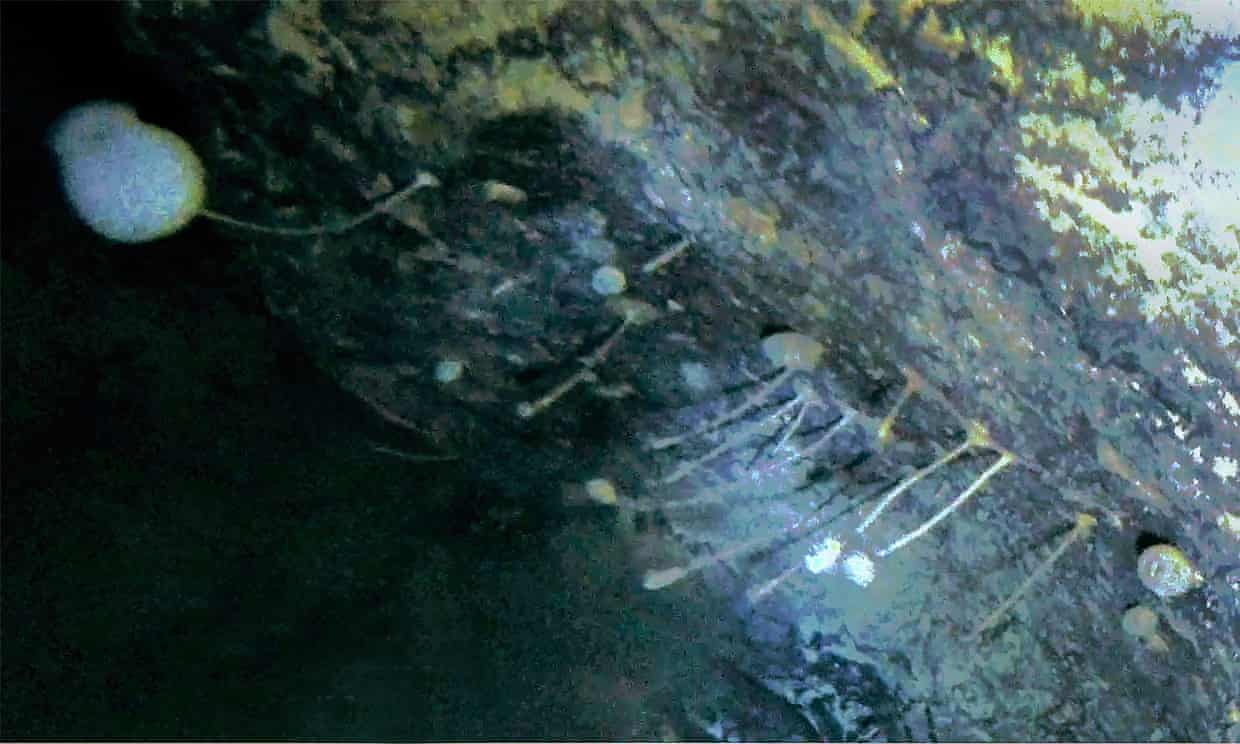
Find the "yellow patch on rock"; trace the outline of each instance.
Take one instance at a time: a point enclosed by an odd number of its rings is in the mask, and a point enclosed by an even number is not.
[[[425,45],[437,56],[443,57],[460,47],[475,43],[487,48],[493,47],[501,35],[521,30],[534,31],[541,39],[545,34],[546,22],[564,7],[566,0],[523,0],[511,2],[492,0],[388,0],[377,5],[384,15],[406,23],[420,34]]]
[[[806,27],[818,33],[827,47],[841,57],[846,63],[864,76],[870,89],[876,91],[891,88],[898,88],[896,79],[887,69],[882,59],[851,35],[847,29],[833,18],[829,12],[812,4],[807,4],[804,9],[804,22]]]
[[[725,206],[727,217],[745,233],[756,240],[761,247],[768,248],[774,245],[778,239],[778,217],[767,212],[759,209],[744,199],[733,197],[728,199]]]

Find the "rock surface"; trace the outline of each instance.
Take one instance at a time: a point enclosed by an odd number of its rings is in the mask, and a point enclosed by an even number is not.
[[[1217,132],[1218,106],[1236,106],[1236,68],[1238,21],[1225,10],[1206,18],[1159,4],[1037,3],[982,6],[931,0],[893,2],[492,3],[460,2],[381,4],[133,4],[127,17],[133,48],[161,64],[196,103],[213,210],[271,226],[338,223],[425,173],[438,181],[354,230],[304,241],[229,231],[262,278],[272,310],[295,325],[323,368],[382,415],[553,499],[563,484],[608,477],[627,498],[616,507],[639,562],[649,540],[739,613],[750,635],[742,676],[808,722],[808,731],[764,729],[779,736],[847,737],[1220,739],[1237,687],[1240,407],[1240,259],[1233,205],[1240,201],[1240,156]],[[1121,627],[1126,608],[1149,599],[1135,573],[1139,550],[1159,541],[1178,544],[1202,571],[1205,584],[1163,608],[1180,625],[1163,656],[1132,646]],[[914,541],[879,558],[868,586],[798,568],[815,541],[835,533],[870,559],[963,495],[959,507]],[[1045,558],[1081,511],[1100,523],[999,626],[977,639],[968,633]],[[813,370],[773,368],[761,339],[792,329],[827,349]],[[685,714],[710,736],[752,736],[739,713],[710,701],[685,701]],[[971,445],[912,483],[880,518],[857,530],[885,491],[966,443]],[[641,318],[592,286],[601,266],[623,272],[623,299],[644,303]],[[449,380],[435,371],[447,360],[464,368]],[[649,444],[696,431],[670,447]]]

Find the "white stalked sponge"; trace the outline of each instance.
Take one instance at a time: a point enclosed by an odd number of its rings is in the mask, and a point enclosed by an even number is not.
[[[123,104],[100,101],[77,106],[60,117],[51,130],[50,144],[58,159],[62,181],[68,200],[81,219],[100,235],[119,242],[138,243],[167,236],[182,228],[202,211],[206,197],[203,165],[188,143],[172,132],[141,122],[133,108]]]

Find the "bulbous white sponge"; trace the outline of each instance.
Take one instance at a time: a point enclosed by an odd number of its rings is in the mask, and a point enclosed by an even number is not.
[[[201,162],[188,143],[172,132],[141,122],[133,108],[123,104],[103,101],[83,104],[63,114],[51,128],[50,145],[58,159],[61,177],[68,200],[81,219],[98,233],[114,241],[137,243],[164,237],[182,228],[203,210],[205,199],[205,172]]]

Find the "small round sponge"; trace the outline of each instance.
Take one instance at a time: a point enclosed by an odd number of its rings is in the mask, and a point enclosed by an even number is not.
[[[136,243],[162,238],[181,229],[203,210],[206,195],[204,166],[187,142],[171,132],[142,122],[132,107],[119,103],[102,101],[83,104],[63,114],[53,126],[49,142],[58,160],[63,185],[70,204],[85,223],[102,236],[119,242]]]

